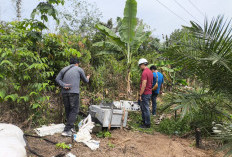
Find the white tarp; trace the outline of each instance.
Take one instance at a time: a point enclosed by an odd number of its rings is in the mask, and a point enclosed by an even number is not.
[[[88,117],[81,121],[78,126],[79,126],[79,130],[76,135],[75,133],[74,136],[74,140],[77,142],[81,142],[88,146],[91,150],[95,150],[99,148],[100,141],[91,140],[91,138],[92,138],[90,133],[91,133],[94,126],[94,121],[93,123],[90,115],[88,115]]]
[[[56,124],[52,124],[49,126],[45,126],[45,125],[40,128],[38,128],[34,129],[37,134],[42,137],[43,136],[54,135],[56,133],[62,133],[63,129],[64,131],[65,125],[63,124],[58,124],[54,125]]]
[[[25,148],[26,144],[23,137],[24,134],[22,130],[18,127],[14,125],[10,124],[0,123],[0,157],[27,157]]]

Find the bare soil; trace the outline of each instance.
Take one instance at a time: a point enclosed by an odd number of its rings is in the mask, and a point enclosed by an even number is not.
[[[122,157],[221,157],[224,155],[221,153],[216,154],[214,150],[208,150],[198,149],[193,146],[194,141],[189,139],[183,139],[175,137],[170,137],[159,133],[155,133],[152,135],[139,132],[135,132],[128,130],[123,130],[117,129],[112,131],[112,137],[103,139],[104,138],[98,138],[94,135],[92,135],[93,139],[100,141],[100,148],[95,151],[91,151],[88,147],[81,143],[72,142],[71,138],[67,138],[63,137],[59,134],[54,135],[45,137],[55,142],[64,142],[67,144],[72,144],[73,146],[71,153],[75,154],[78,157],[88,157],[92,156],[97,157],[115,157],[113,156]],[[45,157],[50,157],[55,156],[61,153],[66,153],[70,152],[69,150],[62,150],[61,148],[57,148],[56,146],[41,139],[31,138],[33,137],[27,137],[28,141],[30,147],[39,154]],[[35,156],[28,151],[28,156]]]

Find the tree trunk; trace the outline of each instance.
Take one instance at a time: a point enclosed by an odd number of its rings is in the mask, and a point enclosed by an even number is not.
[[[131,97],[131,81],[130,77],[131,73],[131,56],[130,49],[130,45],[131,44],[127,43],[127,60],[128,58],[127,67],[128,67],[127,72],[127,96],[129,100]]]
[[[127,95],[130,100],[131,92],[131,88],[130,84],[131,86],[130,73],[130,69],[129,67],[127,74]]]
[[[16,2],[16,6],[17,20],[20,21],[21,19],[21,12],[22,0],[17,0]]]
[[[199,128],[195,128],[195,137],[196,143],[196,147],[199,148],[201,147],[201,130]]]

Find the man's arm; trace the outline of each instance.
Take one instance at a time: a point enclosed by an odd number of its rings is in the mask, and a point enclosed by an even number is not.
[[[62,80],[63,71],[60,71],[55,80],[61,87],[66,89],[70,89],[69,85],[70,87],[70,84],[65,84]]]
[[[89,81],[90,76],[88,74],[87,78],[83,70],[84,69],[80,69],[80,76],[83,82],[88,83]]]
[[[143,79],[141,88],[140,93],[140,97],[144,92],[146,87],[147,81],[148,80],[144,80]]]
[[[62,71],[60,71],[55,80],[60,86],[64,88],[65,86],[65,84],[62,80]]]

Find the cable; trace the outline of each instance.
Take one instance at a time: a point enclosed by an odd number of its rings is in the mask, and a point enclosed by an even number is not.
[[[155,0],[168,10],[172,13],[183,21],[187,23],[189,23],[181,17],[170,9],[164,4],[162,3],[158,0]]]
[[[192,2],[190,1],[192,0],[188,0],[193,7],[197,10],[198,10],[201,15],[203,15],[204,18],[205,16],[205,14]]]
[[[176,0],[173,0],[184,10],[193,18],[200,23],[202,23],[196,18],[186,9]]]

